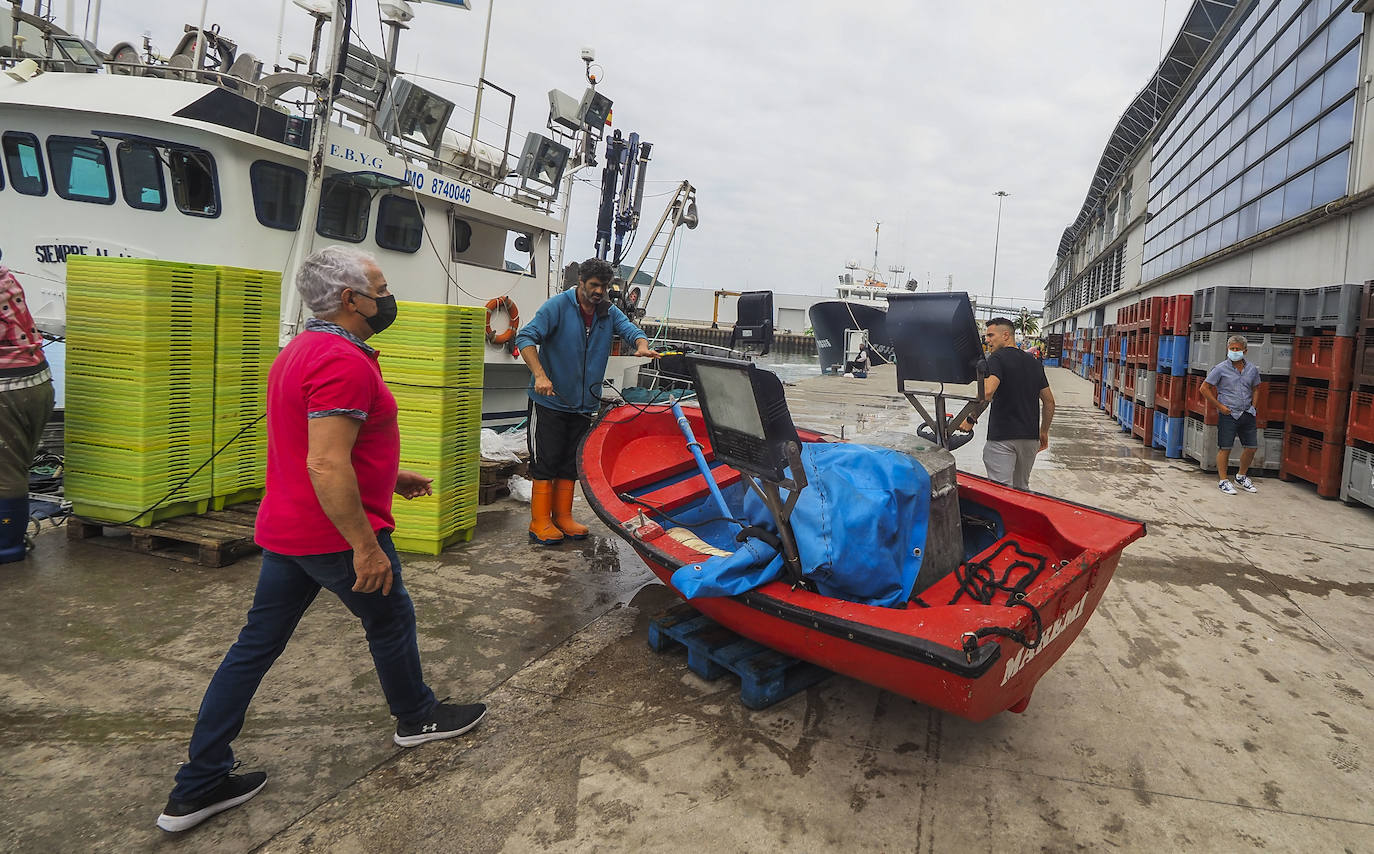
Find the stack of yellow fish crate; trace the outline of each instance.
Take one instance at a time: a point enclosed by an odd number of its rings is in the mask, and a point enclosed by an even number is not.
[[[67,264],[66,437],[64,488],[78,515],[96,520],[145,526],[163,518],[205,511],[212,495],[211,468],[203,465],[213,453],[214,328],[217,275],[215,267],[146,260],[72,255]]]
[[[266,458],[265,395],[268,372],[276,355],[281,276],[275,272],[136,259],[71,256],[68,268],[67,400],[65,489],[77,515],[96,521],[146,526],[156,521],[261,497]],[[380,365],[398,403],[402,466],[434,478],[434,495],[395,503],[396,547],[405,551],[436,554],[449,544],[470,539],[476,520],[479,474],[485,309],[402,302],[397,323],[373,341],[383,353]]]
[[[392,539],[400,551],[436,554],[455,542],[470,540],[475,526],[479,479],[485,312],[484,308],[401,302],[394,325],[368,342],[379,348],[382,373],[397,400],[401,445],[401,467],[434,478],[433,495],[406,501],[398,498],[393,505],[396,529]]]
[[[221,451],[212,463],[212,489],[215,508],[262,497],[266,461],[265,393],[268,373],[278,351],[281,273],[219,266],[219,286],[215,327],[214,448]]]

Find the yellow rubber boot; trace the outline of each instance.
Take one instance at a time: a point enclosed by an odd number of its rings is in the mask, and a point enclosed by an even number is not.
[[[554,523],[563,534],[572,539],[578,540],[585,539],[589,533],[589,529],[574,520],[572,516],[572,510],[575,482],[571,480],[560,480],[554,481]]]
[[[532,484],[531,511],[531,521],[529,529],[530,541],[544,545],[555,545],[562,542],[564,538],[563,532],[553,523],[552,514],[554,503],[554,481],[546,480],[535,480]]]

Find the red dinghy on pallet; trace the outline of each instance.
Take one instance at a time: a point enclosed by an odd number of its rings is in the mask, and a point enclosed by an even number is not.
[[[1041,495],[1021,492],[960,472],[957,478],[968,562],[918,595],[930,607],[886,608],[834,599],[777,581],[732,597],[696,598],[690,604],[722,625],[765,646],[971,720],[983,720],[1005,710],[1023,711],[1037,682],[1077,636],[1102,597],[1124,547],[1144,534],[1144,524]],[[712,514],[707,487],[668,407],[624,408],[614,410],[590,431],[581,449],[581,481],[585,496],[599,517],[630,544],[663,583],[670,585],[675,570],[705,560],[709,554],[653,528],[640,535],[647,503],[676,518],[686,519],[695,508]],[[1045,566],[1023,594],[1042,622],[1037,633],[1030,608],[1004,604],[983,605],[967,599],[945,605],[960,592],[960,579],[990,573],[1012,587],[1039,562],[1041,556]],[[964,639],[987,627],[1017,630],[1035,645],[1029,649],[1008,636],[988,635],[966,651]],[[711,471],[729,500],[740,489],[741,473],[718,464]],[[709,460],[714,460],[700,409],[683,409]],[[804,443],[830,440],[819,433],[797,430]],[[728,541],[712,544],[727,551],[735,546]],[[991,533],[970,519],[996,526]]]
[[[662,581],[719,624],[764,646],[972,720],[1026,708],[1035,685],[1080,633],[1106,589],[1124,547],[1145,534],[1143,523],[957,472],[947,448],[963,441],[950,429],[986,405],[978,366],[982,353],[967,295],[911,295],[890,301],[889,320],[902,332],[897,353],[899,387],[927,420],[921,438],[889,434],[864,448],[793,427],[777,377],[744,363],[698,357],[691,362],[703,409],[625,406],[611,411],[585,436],[578,463],[584,495],[600,518],[629,543]],[[958,415],[946,415],[943,386],[931,417],[904,384],[909,379],[978,384],[978,395]]]

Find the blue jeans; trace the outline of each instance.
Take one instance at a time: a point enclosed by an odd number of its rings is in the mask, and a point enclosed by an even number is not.
[[[264,551],[256,593],[244,627],[211,680],[199,711],[189,748],[189,759],[178,771],[172,797],[189,801],[209,793],[231,769],[235,761],[230,745],[241,730],[249,704],[264,676],[284,649],[298,623],[322,587],[334,593],[363,624],[379,680],[392,714],[402,723],[411,724],[424,719],[436,704],[436,697],[423,680],[417,643],[415,610],[401,579],[401,565],[388,531],[377,534],[379,544],[391,561],[394,581],[389,595],[356,593],[351,551],[307,556],[290,556]]]

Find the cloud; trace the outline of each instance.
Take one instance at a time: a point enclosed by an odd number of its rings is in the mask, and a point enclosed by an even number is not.
[[[556,2],[495,0],[486,77],[516,93],[516,147],[527,130],[543,130],[549,88],[579,93],[584,84],[578,49],[593,45],[606,76],[599,88],[615,100],[615,126],[654,143],[644,218],[654,224],[673,186],[685,177],[698,187],[701,227],[683,237],[676,282],[701,287],[761,288],[827,294],[848,259],[872,260],[874,221],[883,221],[879,266],[897,265],[940,288],[951,273],[958,288],[986,294],[990,283],[999,189],[1005,190],[996,289],[1007,297],[1039,300],[1063,229],[1077,214],[1107,137],[1158,61],[1161,13],[1170,39],[1190,3],[1106,3],[1096,0],[948,2],[944,0],[687,4],[665,0]],[[487,3],[475,0],[472,13],[415,3],[416,19],[402,37],[399,67],[470,84],[478,76]],[[199,16],[199,3],[154,4],[135,0],[105,0],[100,48],[124,39],[138,44],[145,30],[165,52]],[[278,0],[211,0],[208,21],[271,65],[275,55]],[[592,253],[597,190],[579,182],[570,219],[568,257]],[[380,52],[383,39],[374,0],[359,0],[354,22],[367,47]],[[285,52],[309,52],[310,18],[288,4]],[[458,102],[455,125],[471,122],[473,88],[422,81]],[[484,116],[504,122],[505,100],[493,96],[484,103]],[[486,123],[481,137],[500,143],[499,127]],[[581,174],[599,184],[599,168]]]

